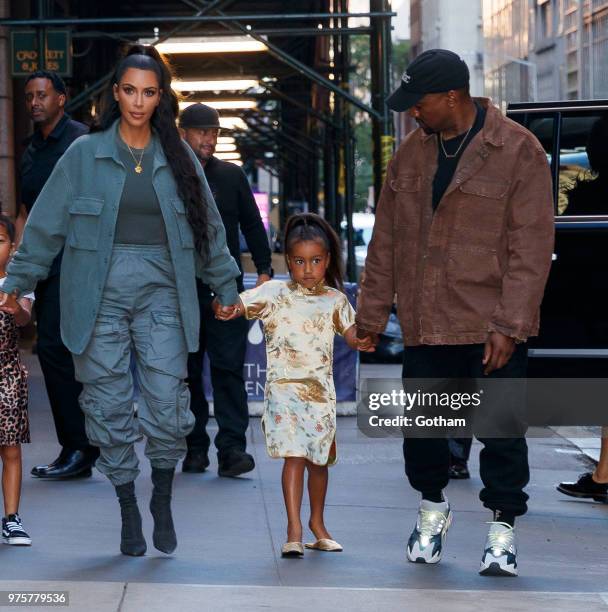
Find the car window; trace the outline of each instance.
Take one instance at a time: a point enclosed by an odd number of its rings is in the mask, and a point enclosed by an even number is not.
[[[549,114],[528,114],[529,120],[526,127],[536,136],[544,150],[549,164],[552,164],[555,132],[558,114],[554,113]],[[516,114],[511,118],[525,125],[526,114]],[[552,166],[552,175],[554,178],[554,169]]]
[[[563,116],[561,121],[559,162],[558,215],[608,215],[608,113],[599,113],[582,113]]]

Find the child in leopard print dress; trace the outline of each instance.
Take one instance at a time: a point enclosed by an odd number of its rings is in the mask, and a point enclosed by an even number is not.
[[[0,311],[0,456],[2,460],[2,487],[5,515],[2,520],[2,535],[4,543],[15,545],[31,545],[31,539],[24,530],[18,512],[21,484],[22,461],[20,444],[30,442],[27,408],[28,402],[27,373],[20,360],[17,327],[25,325],[30,321],[33,294],[28,294],[17,300],[18,307],[11,313]],[[0,214],[0,287],[2,287],[6,273],[6,267],[14,249],[15,235],[15,227],[8,217]]]

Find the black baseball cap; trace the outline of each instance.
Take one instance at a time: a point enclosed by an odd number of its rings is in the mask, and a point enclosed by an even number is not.
[[[389,96],[386,102],[389,108],[399,112],[406,111],[417,103],[421,98],[430,93],[440,93],[463,88],[469,84],[469,71],[465,62],[454,52],[443,49],[432,49],[424,52],[417,56],[408,66],[401,79],[400,87]]]
[[[195,103],[184,109],[180,115],[180,119],[179,123],[180,127],[185,129],[190,128],[198,128],[203,129],[216,128],[220,128],[219,115],[218,111],[211,107],[201,103]]]

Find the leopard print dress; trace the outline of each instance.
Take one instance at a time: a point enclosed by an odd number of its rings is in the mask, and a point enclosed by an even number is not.
[[[0,446],[12,446],[30,442],[29,424],[27,411],[28,401],[27,372],[21,361],[18,346],[18,333],[13,316],[0,311]]]

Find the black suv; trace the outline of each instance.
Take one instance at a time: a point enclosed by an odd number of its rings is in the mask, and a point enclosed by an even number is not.
[[[544,148],[551,166],[554,189],[556,243],[551,270],[541,310],[541,324],[539,337],[530,340],[530,376],[557,377],[606,377],[608,373],[608,277],[606,269],[608,262],[608,100],[559,102],[513,103],[508,106],[507,115],[534,133]]]

